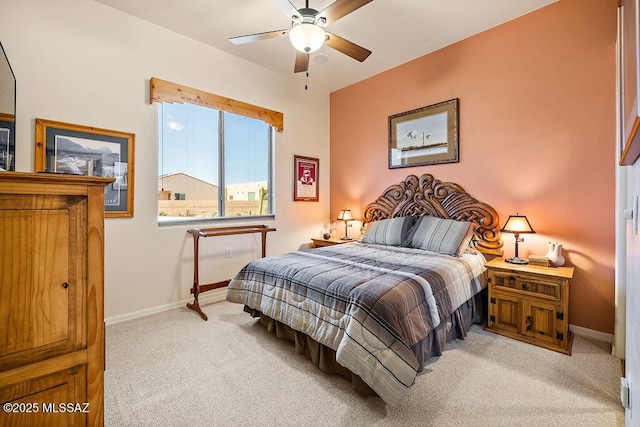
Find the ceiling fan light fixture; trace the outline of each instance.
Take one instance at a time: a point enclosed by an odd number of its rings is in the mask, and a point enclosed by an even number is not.
[[[326,38],[325,31],[320,27],[313,23],[302,22],[292,28],[289,32],[290,40],[293,46],[299,51],[305,53],[311,53],[317,51],[324,43]]]

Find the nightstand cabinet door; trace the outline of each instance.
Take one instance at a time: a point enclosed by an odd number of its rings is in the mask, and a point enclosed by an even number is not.
[[[551,304],[535,300],[523,300],[523,310],[522,312],[523,318],[521,322],[523,329],[521,333],[534,339],[552,344],[561,344],[556,342],[555,333],[558,328],[555,321],[558,311],[558,305]]]
[[[535,345],[567,354],[571,354],[572,336],[569,330],[568,312],[569,290],[569,281],[573,275],[574,269],[569,267],[552,268],[548,267],[509,264],[499,259],[495,259],[487,263],[489,281],[488,285],[489,301],[487,330]]]
[[[504,293],[495,292],[492,297],[490,303],[489,327],[507,331],[514,333],[519,333],[518,326],[520,324],[521,310],[519,307],[519,301],[517,297]]]

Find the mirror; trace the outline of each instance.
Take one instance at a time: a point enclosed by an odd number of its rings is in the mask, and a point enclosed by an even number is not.
[[[15,77],[2,45],[0,42],[0,147],[0,171],[11,171],[15,170],[15,112],[16,86]]]

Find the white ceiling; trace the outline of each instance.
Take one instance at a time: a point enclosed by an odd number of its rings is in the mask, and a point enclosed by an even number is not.
[[[558,0],[375,0],[328,26],[327,30],[372,51],[371,55],[362,63],[326,46],[311,55],[308,84],[331,92],[409,61],[550,4]],[[288,17],[270,0],[94,0],[202,42],[300,81],[304,86],[305,78],[304,73],[293,74],[295,51],[287,36],[243,45],[235,45],[227,41],[229,37],[290,28],[291,23]],[[322,11],[334,0],[310,0],[309,7]],[[290,0],[297,9],[305,7],[304,0]]]

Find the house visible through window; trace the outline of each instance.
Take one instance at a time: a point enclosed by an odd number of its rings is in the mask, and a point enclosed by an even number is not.
[[[272,199],[271,170],[273,131],[270,125],[257,119],[187,103],[158,103],[158,136],[159,140],[158,189],[158,212],[159,222],[202,220],[217,218],[268,215],[273,213]]]

